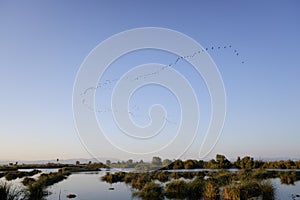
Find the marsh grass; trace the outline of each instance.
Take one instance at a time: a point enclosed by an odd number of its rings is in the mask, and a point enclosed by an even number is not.
[[[32,176],[37,174],[41,172],[40,170],[33,170],[29,172],[19,171],[9,171],[4,173],[4,177],[5,177],[7,181],[13,180],[18,178],[22,178],[28,176]]]
[[[152,181],[152,177],[146,174],[142,174],[137,177],[138,178],[132,179],[131,184],[132,187],[136,189],[141,190],[147,183]]]
[[[222,190],[224,200],[240,200],[240,188],[238,186],[234,185],[229,185],[231,186],[227,186],[223,188],[223,192]]]
[[[219,187],[216,182],[212,180],[208,180],[205,184],[204,195],[203,195],[205,200],[218,200],[220,197],[219,191]]]
[[[143,199],[161,199],[162,196],[171,199],[191,199],[195,200],[197,199],[214,200],[221,199],[228,200],[247,199],[262,198],[265,200],[274,200],[275,189],[268,179],[270,178],[279,177],[279,173],[274,171],[267,171],[263,169],[259,169],[253,170],[245,169],[237,172],[231,172],[227,170],[192,172],[177,172],[159,171],[144,173],[136,173],[132,172],[128,173],[121,172],[113,173],[108,173],[101,179],[110,182],[124,182],[131,185],[131,187],[139,191],[135,194]]]
[[[47,195],[50,194],[46,191],[46,187],[43,185],[37,182],[33,183],[27,186],[27,196],[26,200],[44,200]]]
[[[255,181],[251,180],[251,181],[242,182],[239,187],[240,189],[240,198],[243,199],[249,199],[254,197],[258,197],[259,196],[261,192],[260,191],[259,183]]]
[[[113,183],[122,182],[124,181],[125,175],[126,173],[125,172],[121,172],[111,173],[107,172],[109,173],[105,173],[107,174],[101,178],[102,180],[107,182],[111,184]]]
[[[275,198],[275,188],[270,181],[271,180],[265,180],[267,181],[263,181],[260,183],[260,187],[263,200],[274,200]]]
[[[25,199],[25,196],[23,191],[18,188],[17,188],[6,182],[0,182],[0,199],[3,200],[21,200]]]
[[[164,193],[163,189],[160,185],[153,182],[149,182],[144,185],[140,192],[134,194],[135,196],[140,197],[145,200],[150,200],[155,199],[160,200],[164,199]]]
[[[286,184],[289,185],[292,184],[293,186],[296,179],[296,173],[291,172],[287,171],[289,172],[281,172],[280,175],[280,180],[282,184]]]
[[[183,199],[187,197],[189,193],[188,186],[188,185],[185,181],[181,180],[175,180],[168,183],[167,182],[165,189],[166,197],[172,199]]]
[[[69,172],[52,172],[48,174],[41,174],[37,180],[32,178],[26,177],[22,182],[26,187],[26,196],[27,196],[26,200],[44,200],[47,195],[49,195],[49,192],[47,191],[47,187],[59,182],[67,178],[70,174]]]

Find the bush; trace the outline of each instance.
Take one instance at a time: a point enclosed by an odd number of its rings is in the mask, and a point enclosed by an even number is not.
[[[133,179],[137,178],[138,174],[134,173],[126,173],[124,177],[124,182],[127,184],[131,183]]]
[[[156,174],[157,181],[158,180],[161,182],[165,182],[169,181],[169,172],[161,171],[160,172]]]
[[[39,178],[37,180],[30,178],[25,178],[22,182],[26,187],[27,185],[27,199],[25,200],[43,200],[45,196],[49,195],[48,194],[47,190],[46,192],[46,187],[47,187],[54,184],[59,182],[67,178],[68,175],[70,175],[70,173],[66,173],[56,172],[55,173],[43,174],[41,174]]]
[[[19,171],[14,171],[6,172],[5,175],[6,180],[10,181],[11,180],[17,179],[18,178],[22,178],[26,176],[32,176],[41,172],[40,170],[33,170],[29,172]]]
[[[137,189],[140,190],[149,182],[151,182],[151,176],[150,176],[147,174],[140,174],[136,177],[138,178],[132,179],[131,183],[132,187]]]
[[[236,187],[238,186],[230,185],[232,186],[226,186],[223,190],[223,196],[224,200],[239,200],[240,198],[240,188]]]
[[[24,198],[24,194],[23,191],[19,190],[16,189],[18,188],[14,188],[9,184],[5,182],[6,183],[1,182],[0,185],[0,199],[3,200],[20,200]]]
[[[35,182],[37,180],[33,179],[35,178],[25,177],[22,182],[23,185],[27,186]]]
[[[44,200],[44,197],[48,195],[48,193],[45,188],[45,186],[40,183],[36,182],[33,183],[27,186],[27,196],[26,200]]]
[[[143,199],[150,199],[148,200],[156,199],[158,200],[163,199],[164,195],[163,196],[163,191],[162,187],[158,184],[156,184],[152,182],[147,182],[142,189],[136,196],[141,197]]]
[[[223,186],[228,185],[231,183],[234,178],[235,174],[230,172],[226,170],[220,170],[215,174],[213,176],[214,178],[217,182],[219,186]]]
[[[204,198],[206,200],[206,199],[209,200],[215,200],[219,199],[219,186],[213,181],[207,181],[206,185],[205,183]]]
[[[261,182],[260,186],[263,199],[264,200],[274,200],[275,198],[275,189],[274,187],[269,180],[267,181],[265,181]]]
[[[282,172],[280,175],[280,179],[282,184],[288,184],[286,185],[293,184],[294,184],[294,182],[296,178],[296,174],[291,172]]]
[[[171,182],[166,184],[166,197],[169,198],[185,198],[187,197],[189,193],[188,189],[188,185],[185,181],[181,180],[175,180]]]
[[[188,195],[191,199],[195,199],[199,198],[203,196],[203,194],[205,183],[203,178],[201,177],[196,177],[194,180],[189,182],[188,185],[189,195]]]
[[[256,197],[260,195],[260,188],[258,183],[254,181],[248,181],[250,182],[245,182],[240,185],[240,195],[241,199],[248,199],[254,197]]]
[[[124,181],[124,178],[126,173],[124,172],[118,172],[114,173],[106,173],[106,175],[105,175],[101,178],[102,180],[107,182],[111,184],[113,183],[122,182]]]

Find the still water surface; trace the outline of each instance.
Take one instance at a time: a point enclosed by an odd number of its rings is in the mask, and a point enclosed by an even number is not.
[[[74,173],[68,177],[69,178],[48,188],[52,193],[52,194],[47,197],[47,200],[58,200],[60,195],[60,200],[67,200],[66,195],[71,193],[77,195],[76,200],[121,200],[140,199],[138,198],[134,198],[132,195],[133,192],[130,187],[124,183],[117,183],[111,184],[101,181],[101,177],[105,175],[106,172],[103,171],[99,172],[94,172],[96,173],[86,172]],[[271,181],[276,189],[276,200],[285,200],[292,199],[292,194],[300,194],[300,180],[293,185],[287,185],[281,184],[279,178],[271,179]],[[112,186],[115,190],[109,190]]]
[[[101,177],[105,175],[106,172],[91,173],[89,172],[82,172],[78,173],[73,173],[67,179],[52,186],[48,189],[53,193],[47,197],[47,200],[55,200],[59,199],[59,195],[61,192],[60,199],[63,200],[67,200],[66,195],[71,193],[76,194],[78,198],[74,199],[87,200],[98,200],[102,199],[109,200],[125,200],[134,199],[132,196],[132,192],[129,186],[124,183],[117,183],[111,184],[101,181]],[[108,190],[113,186],[114,190]]]

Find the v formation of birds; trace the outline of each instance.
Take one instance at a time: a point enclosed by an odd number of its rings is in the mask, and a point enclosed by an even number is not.
[[[160,69],[147,74],[142,74],[135,77],[128,77],[126,78],[132,81],[136,81],[140,79],[145,79],[150,76],[153,76],[159,74],[159,72],[169,67],[175,67],[175,65],[177,65],[180,60],[183,60],[195,57],[195,56],[204,52],[215,51],[227,50],[228,49],[232,51],[235,56],[239,56],[240,55],[238,50],[234,49],[232,45],[227,45],[223,46],[215,46],[207,47],[196,52],[192,52],[191,54],[183,56],[177,57],[173,62],[169,64],[164,66]],[[81,94],[82,99],[82,103],[90,110],[99,113],[103,113],[110,112],[114,111],[112,109],[107,107],[108,108],[98,110],[94,108],[86,102],[86,97],[85,97],[89,92],[94,91],[98,89],[107,89],[111,90],[114,88],[110,87],[119,80],[121,80],[118,78],[114,78],[116,79],[106,80],[101,82],[95,87],[90,87],[84,90]],[[135,116],[132,111],[128,111],[129,114],[133,117]],[[241,61],[241,65],[245,63],[245,61]],[[166,121],[168,121],[167,118]],[[134,107],[136,106],[135,104]]]

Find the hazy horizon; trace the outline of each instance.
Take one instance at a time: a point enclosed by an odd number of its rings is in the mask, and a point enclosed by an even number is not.
[[[192,38],[204,47],[215,63],[223,80],[226,93],[226,117],[223,131],[216,145],[207,157],[212,158],[217,154],[223,154],[231,159],[241,156],[249,155],[258,158],[299,158],[300,124],[300,94],[299,90],[300,60],[299,52],[300,42],[300,14],[298,10],[300,3],[296,1],[253,1],[249,2],[231,1],[222,2],[218,1],[114,1],[75,1],[71,3],[56,1],[0,1],[0,82],[1,97],[0,132],[1,137],[0,160],[35,160],[87,158],[92,156],[86,151],[93,148],[82,145],[86,142],[79,139],[73,117],[72,102],[73,87],[80,67],[86,57],[97,45],[113,35],[130,29],[148,27],[160,27],[178,31]],[[161,87],[148,86],[133,94],[133,98],[129,103],[129,112],[133,121],[142,127],[150,123],[147,109],[156,103],[163,104],[167,112],[165,137],[161,141],[168,140],[180,125],[180,104],[172,92]],[[200,105],[200,124],[195,141],[181,159],[199,159],[199,149],[209,123],[211,110],[210,95],[201,76],[197,76],[187,63],[182,61],[173,68],[184,75],[194,89]],[[177,59],[176,55],[160,51],[146,50],[124,56],[114,62],[103,78],[112,82],[134,67],[144,63],[160,63],[167,64]],[[97,91],[95,108],[97,119],[107,126],[103,129],[109,134],[114,129],[107,96],[112,93],[113,85]],[[103,147],[100,157],[108,157],[124,160],[130,159],[124,157],[125,153],[118,149],[104,145],[109,141],[98,141]],[[177,157],[172,150],[158,156],[165,158]],[[131,159],[142,159],[140,155],[131,155]],[[139,149],[142,145],[134,144]]]

